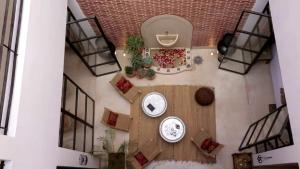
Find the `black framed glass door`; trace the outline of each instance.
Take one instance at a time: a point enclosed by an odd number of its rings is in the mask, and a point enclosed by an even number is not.
[[[256,62],[263,53],[268,45],[272,41],[273,35],[273,31],[272,27],[271,18],[268,11],[268,6],[264,9],[264,13],[260,13],[252,11],[243,11],[237,24],[234,33],[234,37],[229,47],[227,54],[223,56],[219,65],[219,69],[221,69],[235,73],[243,75],[247,74],[251,68]]]
[[[67,24],[66,36],[66,40],[69,45],[81,59],[94,76],[101,76],[112,73],[116,72],[121,71],[121,67],[116,57],[115,52],[115,47],[113,43],[109,41],[105,35],[97,18],[95,17],[76,19],[70,9],[68,9]]]
[[[84,91],[71,79],[66,75],[64,74],[63,86],[62,95],[61,118],[60,127],[60,135],[59,146],[65,148],[79,151],[83,152],[92,153],[94,145],[94,130],[95,102],[93,98],[92,98]]]

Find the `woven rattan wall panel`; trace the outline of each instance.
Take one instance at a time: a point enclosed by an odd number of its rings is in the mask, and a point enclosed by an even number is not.
[[[224,33],[233,31],[236,24],[242,11],[251,9],[255,1],[256,0],[77,0],[86,16],[97,16],[108,38],[118,47],[123,47],[128,35],[133,35],[140,34],[140,27],[143,22],[153,16],[165,14],[170,14],[184,17],[192,23],[194,27],[192,45],[195,46],[215,46]]]

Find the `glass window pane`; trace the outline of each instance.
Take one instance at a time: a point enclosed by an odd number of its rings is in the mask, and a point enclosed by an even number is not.
[[[246,147],[249,139],[250,139],[250,137],[254,129],[254,125],[252,125],[250,129],[249,130],[249,131],[245,137],[245,139],[242,145],[242,147]]]
[[[257,33],[262,35],[269,36],[271,35],[270,20],[270,18],[266,17],[261,17],[261,18],[257,25]]]
[[[238,24],[238,29],[241,30],[245,31],[252,32],[253,28],[258,21],[260,17],[261,16],[249,13],[244,13],[244,14],[239,25]],[[252,22],[249,22],[250,21]]]
[[[222,68],[231,70],[237,72],[241,73],[245,73],[245,72],[248,67],[248,65],[232,61],[229,60],[225,58],[224,59],[220,67]]]
[[[112,55],[110,51],[104,51],[106,52],[102,52],[97,55],[96,60],[96,64],[100,64],[109,62],[114,61],[115,61],[115,59]]]
[[[84,138],[85,140],[84,135],[85,130],[84,128],[84,124],[78,121],[76,123],[76,139],[75,150],[82,151],[84,151]]]
[[[254,51],[259,52],[265,43],[266,43],[268,39],[266,38],[261,37],[244,33],[238,33],[238,31],[235,35],[234,39],[231,44],[232,45],[240,47],[246,49]]]
[[[279,113],[277,118],[271,131],[269,137],[274,136],[280,134],[280,133],[284,126],[288,117],[288,112],[287,114],[286,108],[283,108],[280,113]]]
[[[96,54],[93,55],[85,56],[84,58],[88,64],[90,66],[95,65],[97,61],[96,62],[97,58],[96,60],[97,56]]]
[[[270,36],[271,35],[270,18],[263,16],[258,15],[249,13],[244,13],[242,20],[238,27],[238,30],[242,30],[244,31],[251,32],[262,35],[266,36]],[[247,23],[246,22],[245,24],[246,20],[248,20]]]
[[[228,52],[226,55],[226,57],[232,59],[242,62],[246,63],[251,64],[251,63],[254,59],[256,55],[256,53],[251,52],[244,50],[232,47],[229,47]]]
[[[93,125],[93,120],[94,122],[93,115],[94,114],[93,111],[94,111],[93,108],[94,106],[92,105],[94,105],[92,100],[89,98],[87,100],[87,117],[86,121],[90,124]]]
[[[1,0],[0,3],[0,26],[1,24],[0,29],[0,33],[1,31],[0,36],[0,40],[2,38],[2,34],[3,26],[1,25],[4,25],[4,20],[6,4],[8,1],[6,0]]]
[[[99,75],[111,72],[120,70],[120,68],[119,68],[117,63],[115,62],[116,63],[107,64],[95,67],[95,71],[96,75]]]
[[[93,142],[92,138],[93,140],[93,129],[87,126],[86,129],[86,143],[85,152],[92,152]]]
[[[250,44],[248,49],[255,51],[260,51],[263,46],[267,41],[267,39],[266,38],[262,38],[257,36],[251,35],[253,36],[250,36],[247,42],[245,42]]]
[[[95,40],[95,42],[97,46],[98,51],[103,50],[108,48],[108,46],[104,38],[102,37],[98,38]]]
[[[78,105],[77,110],[77,117],[78,117],[83,120],[85,120],[85,106],[86,108],[85,97],[86,97],[84,93],[79,90],[78,91],[78,102],[77,107]]]
[[[262,129],[264,122],[264,120],[260,120],[262,121],[259,121],[255,130],[249,143],[250,144],[256,143],[255,142],[258,136],[258,134],[261,134],[260,131]]]
[[[76,95],[76,86],[72,83],[69,81],[67,81],[66,96],[66,103],[65,110],[75,115]]]
[[[258,139],[258,141],[259,141],[263,140],[267,138],[267,135],[274,120],[276,116],[276,113],[271,113],[273,114],[269,115],[263,129]]]
[[[67,115],[63,115],[64,120],[63,139],[63,143],[62,145],[64,148],[73,149],[74,137],[74,128],[75,120],[69,116]]]

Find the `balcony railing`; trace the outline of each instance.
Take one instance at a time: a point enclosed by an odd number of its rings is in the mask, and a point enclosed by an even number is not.
[[[243,11],[241,15],[234,31],[232,39],[225,55],[221,57],[219,67],[219,69],[243,75],[247,74],[251,69],[256,62],[260,61],[264,61],[268,62],[272,59],[272,55],[268,53],[268,48],[274,41],[274,37],[272,25],[271,17],[269,9],[269,5],[267,5],[262,13],[257,12],[253,11]],[[251,22],[256,23],[245,26],[245,23],[251,23]],[[248,20],[249,22],[244,22]]]
[[[115,47],[113,43],[107,38],[103,30],[97,17],[90,17],[78,19],[74,16],[70,9],[68,9],[67,23],[66,34],[66,41],[69,45],[79,57],[81,60],[94,76],[101,76],[121,71],[121,67],[116,57],[115,52]]]
[[[4,169],[5,164],[3,160],[2,162],[0,159],[0,169]]]
[[[60,128],[60,141],[59,146],[69,149],[85,152],[91,153],[93,151],[94,129],[95,101],[82,89],[71,79],[66,75],[64,75],[62,95],[61,119]]]
[[[293,140],[292,133],[289,121],[288,113],[287,112],[286,105],[283,105],[275,110],[275,111],[267,115],[250,125],[240,145],[239,149],[240,151],[254,147],[255,147],[257,153],[259,153],[276,149],[291,145],[293,145]]]

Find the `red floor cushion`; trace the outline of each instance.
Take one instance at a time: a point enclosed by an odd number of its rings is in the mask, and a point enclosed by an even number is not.
[[[139,152],[134,156],[137,161],[138,161],[141,166],[144,166],[147,162],[148,164],[148,159],[144,156],[142,152]]]
[[[213,150],[219,146],[219,143],[216,142],[211,139],[213,138],[208,138],[204,140],[201,144],[201,149],[202,149],[208,152],[209,153],[213,151]]]
[[[209,153],[210,153],[217,148],[220,144],[214,141],[212,141],[207,150],[208,152]]]
[[[110,111],[107,121],[107,124],[113,126],[115,126],[117,122],[118,116],[118,114]]]
[[[123,92],[121,93],[125,93],[123,94],[127,93],[127,91],[131,89],[133,86],[130,81],[129,81],[123,77],[116,83],[117,88],[121,91]]]

